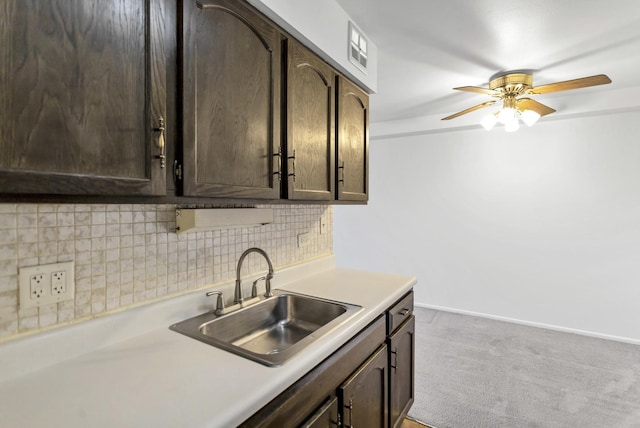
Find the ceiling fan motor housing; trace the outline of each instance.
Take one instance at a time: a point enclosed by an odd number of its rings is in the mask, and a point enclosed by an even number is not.
[[[500,76],[490,81],[489,85],[489,89],[501,92],[505,95],[509,95],[516,96],[524,94],[528,90],[532,88],[533,78],[531,74],[519,73],[513,73]]]

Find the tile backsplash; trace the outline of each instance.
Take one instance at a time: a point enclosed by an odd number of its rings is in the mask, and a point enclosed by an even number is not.
[[[0,204],[0,341],[8,340],[15,336],[64,323],[82,320],[178,294],[210,284],[234,280],[237,260],[243,251],[254,246],[265,249],[276,268],[332,253],[332,207],[324,205],[261,205],[274,210],[274,223],[264,226],[226,229],[176,235],[175,230],[175,205],[99,204],[14,204]],[[38,308],[19,309],[18,269],[23,267],[65,261],[75,261],[75,299]],[[266,262],[260,257],[248,257],[243,268],[243,275],[267,270]],[[309,243],[298,249],[297,234],[309,233]],[[319,224],[323,216],[328,228],[321,235]]]

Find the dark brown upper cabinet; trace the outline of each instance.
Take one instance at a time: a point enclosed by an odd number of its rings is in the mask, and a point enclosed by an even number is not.
[[[179,45],[182,67],[182,104],[183,126],[182,138],[183,180],[183,194],[189,196],[280,199],[280,166],[284,160],[280,158],[280,125],[281,35],[277,28],[270,24],[243,2],[235,0],[184,0],[182,13],[183,25]]]
[[[127,1],[86,0],[78,1],[32,0],[3,0],[0,18],[0,193],[91,195],[150,195],[165,194],[164,123],[166,116],[166,78],[165,25],[165,0]]]
[[[286,42],[287,50],[286,147],[286,195],[287,199],[308,200],[335,200],[334,188],[335,182],[335,133],[334,129],[335,75],[331,67],[306,48],[292,39]]]
[[[337,181],[337,199],[343,201],[361,201],[366,202],[368,198],[368,183],[369,165],[368,161],[369,119],[369,103],[368,94],[351,82],[340,76],[336,80],[338,88],[337,113]]]

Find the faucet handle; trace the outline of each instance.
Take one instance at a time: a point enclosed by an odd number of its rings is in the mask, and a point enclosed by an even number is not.
[[[264,276],[261,277],[252,282],[251,298],[253,298],[257,297],[257,283],[262,280],[266,280],[268,278]]]
[[[207,296],[217,295],[216,307],[215,312],[216,315],[220,315],[224,314],[225,310],[225,307],[223,293],[220,291],[211,291],[206,293],[206,297]]]

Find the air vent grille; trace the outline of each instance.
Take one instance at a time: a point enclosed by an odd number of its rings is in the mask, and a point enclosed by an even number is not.
[[[361,70],[366,73],[368,60],[368,40],[358,28],[350,21],[349,24],[349,37],[348,44],[349,60]]]

